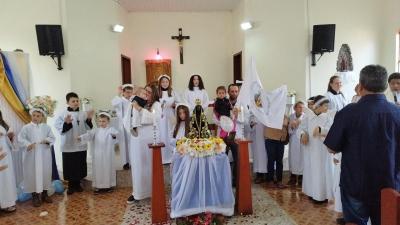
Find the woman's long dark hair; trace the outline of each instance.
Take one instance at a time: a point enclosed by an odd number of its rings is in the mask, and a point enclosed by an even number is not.
[[[151,108],[154,102],[159,101],[160,96],[159,89],[157,83],[158,82],[153,82],[148,84],[145,86],[145,90],[148,86],[152,91],[152,97],[151,101],[148,101],[148,107]]]
[[[333,89],[331,86],[331,85],[334,81],[336,79],[340,79],[340,77],[336,75],[335,75],[331,77],[329,81],[327,91],[330,92],[335,95],[340,94],[341,94],[340,90],[339,92],[337,92],[334,90]]]
[[[192,75],[189,81],[189,82],[188,86],[189,90],[193,91],[194,86],[193,81],[196,76],[198,77],[199,81],[199,86],[198,86],[200,90],[203,90],[204,88],[204,84],[202,79],[200,75],[194,74],[196,75]]]
[[[173,138],[176,138],[180,125],[180,121],[181,123],[182,121],[179,116],[179,112],[182,108],[183,109],[186,115],[185,121],[185,136],[186,138],[190,130],[190,115],[188,107],[184,105],[179,105],[176,110],[177,120],[175,128],[173,134]]]
[[[0,126],[4,127],[7,132],[9,129],[9,125],[4,121],[1,110],[0,113]]]
[[[171,80],[166,77],[161,77],[158,82],[159,90],[159,94],[161,98],[162,96],[162,90],[161,83],[162,79],[167,79],[169,81],[169,85],[167,89],[168,95],[170,97],[172,97],[172,93]]]

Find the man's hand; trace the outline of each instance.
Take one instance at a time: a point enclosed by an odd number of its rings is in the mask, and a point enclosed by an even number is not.
[[[307,145],[309,141],[309,139],[308,134],[305,133],[301,135],[301,142],[303,145]]]
[[[338,152],[333,151],[333,150],[328,148],[328,152],[332,154],[336,154]]]
[[[69,114],[65,117],[64,122],[66,122],[64,123],[71,124],[73,120],[71,115]]]
[[[30,151],[34,149],[36,145],[36,143],[33,143],[31,144],[27,147],[28,152],[29,151]]]
[[[315,127],[313,131],[313,137],[316,137],[320,136],[320,127]]]

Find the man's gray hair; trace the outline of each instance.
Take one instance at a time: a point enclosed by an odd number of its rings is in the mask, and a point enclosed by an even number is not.
[[[387,88],[388,84],[387,82],[388,76],[387,72],[385,68],[379,65],[368,65],[363,68],[360,72],[360,74],[359,83],[368,91],[376,93],[380,93],[384,92]]]

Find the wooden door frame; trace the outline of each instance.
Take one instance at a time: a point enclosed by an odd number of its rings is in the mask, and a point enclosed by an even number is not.
[[[125,55],[121,54],[121,70],[122,80],[122,84],[127,83],[132,83],[132,69],[131,58]],[[129,70],[130,70],[129,78],[130,82],[125,82],[124,69],[124,60],[128,60],[129,62],[129,66],[130,66]]]
[[[240,77],[242,81],[243,79],[243,64],[242,62],[243,58],[242,58],[243,56],[242,51],[240,51],[234,54],[233,55],[233,83],[236,83],[236,79],[237,80],[235,76],[236,75],[235,72],[235,57],[239,56],[240,54],[240,60],[241,58],[240,65]]]

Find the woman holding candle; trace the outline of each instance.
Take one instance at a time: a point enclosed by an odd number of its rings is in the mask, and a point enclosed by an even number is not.
[[[134,101],[132,105],[131,113],[127,113],[124,119],[124,125],[132,135],[130,139],[130,159],[133,165],[132,174],[132,184],[133,190],[132,195],[128,198],[127,203],[131,204],[138,200],[145,199],[151,197],[152,186],[151,182],[152,172],[152,153],[147,145],[159,141],[159,123],[161,116],[161,105],[159,102],[159,94],[157,86],[155,84],[151,84],[146,86],[147,87],[138,90],[138,94],[143,96],[144,100],[146,101],[146,105],[142,107]],[[145,92],[145,95],[140,94]]]

